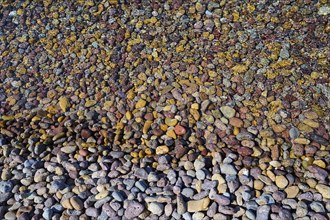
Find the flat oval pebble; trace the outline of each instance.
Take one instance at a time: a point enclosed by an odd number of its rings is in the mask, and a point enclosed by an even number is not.
[[[286,176],[276,176],[275,181],[276,185],[280,188],[283,189],[287,186],[289,182],[288,181],[285,177]]]

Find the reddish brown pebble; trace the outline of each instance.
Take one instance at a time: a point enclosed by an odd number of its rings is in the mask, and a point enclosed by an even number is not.
[[[52,129],[49,133],[49,135],[54,136],[64,131],[64,128],[60,126],[58,127],[53,127],[52,125]]]
[[[235,127],[240,127],[238,128],[243,127],[243,121],[241,119],[237,118],[230,118],[229,121],[230,124]]]
[[[238,153],[241,155],[245,157],[246,156],[248,156],[252,154],[253,152],[254,151],[250,148],[246,147],[241,147],[237,149]]]
[[[88,130],[84,129],[81,131],[81,135],[82,137],[87,139],[88,138],[91,136],[91,132]]]
[[[153,120],[154,118],[153,114],[151,113],[147,113],[144,117],[145,120]]]
[[[178,124],[177,124],[174,129],[175,133],[178,135],[184,135],[186,133],[186,129],[182,126]]]
[[[160,136],[164,134],[164,133],[165,132],[160,129],[155,129],[152,131],[155,136]]]
[[[79,155],[84,157],[87,156],[88,152],[86,150],[82,149],[79,150]]]

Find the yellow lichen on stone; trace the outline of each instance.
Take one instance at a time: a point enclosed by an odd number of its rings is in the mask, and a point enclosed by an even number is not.
[[[176,135],[173,129],[169,130],[167,130],[166,134],[167,136],[172,138],[175,139],[176,139]]]
[[[248,67],[246,65],[238,64],[233,67],[232,68],[233,72],[236,73],[243,73],[247,71],[248,69]]]
[[[143,128],[142,132],[145,134],[147,133],[150,128],[152,124],[152,121],[149,120],[145,122]]]
[[[251,13],[255,11],[255,6],[251,4],[247,4],[247,10],[250,14]]]
[[[156,150],[156,154],[158,155],[165,154],[169,152],[169,150],[168,146],[164,145],[157,147]]]
[[[233,21],[235,22],[239,21],[240,16],[239,12],[235,11],[232,13],[233,17]]]
[[[128,110],[125,114],[127,120],[131,120],[132,118],[132,113],[129,111]]]
[[[89,107],[93,106],[98,102],[95,100],[88,100],[87,102],[86,100],[85,107]]]
[[[182,45],[180,45],[176,47],[176,52],[179,53],[184,51],[184,46]]]
[[[169,126],[175,126],[177,124],[177,120],[176,119],[166,118],[165,119],[165,124]]]
[[[142,99],[139,99],[135,106],[135,108],[139,109],[145,107],[146,103],[146,101]]]
[[[6,121],[10,121],[15,119],[15,117],[13,116],[7,115],[3,115],[2,118],[2,120]]]
[[[66,112],[67,108],[71,107],[70,106],[70,104],[68,98],[64,96],[61,96],[59,100],[59,105],[63,112]]]

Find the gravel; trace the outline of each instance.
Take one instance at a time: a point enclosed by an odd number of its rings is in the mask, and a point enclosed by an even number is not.
[[[330,156],[330,104],[328,16],[330,12],[326,1],[188,1],[174,0],[170,2],[148,1],[75,1],[65,5],[57,1],[6,1],[1,4],[0,33],[0,219],[7,219],[221,219],[330,219],[329,167]]]

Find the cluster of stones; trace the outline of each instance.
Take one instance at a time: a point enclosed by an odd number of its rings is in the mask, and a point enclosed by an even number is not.
[[[329,25],[330,7],[325,0],[315,1],[213,1],[135,1],[130,4],[112,0],[108,1],[78,0],[61,6],[60,1],[26,1],[18,2],[4,1],[0,7],[0,118],[0,217],[6,219],[182,219],[191,220],[226,219],[276,219],[325,220],[330,218],[330,134]]]

